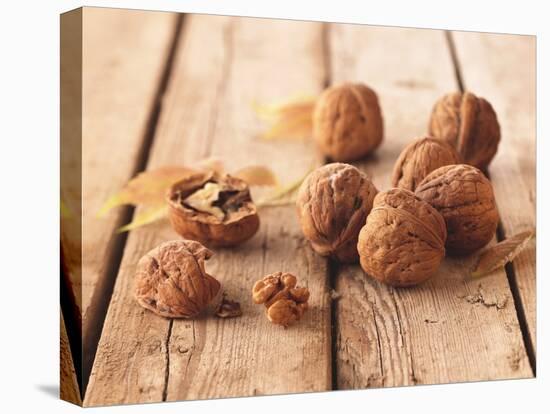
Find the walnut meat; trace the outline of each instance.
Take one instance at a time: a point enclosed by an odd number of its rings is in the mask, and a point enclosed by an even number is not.
[[[429,137],[425,137],[416,140],[409,144],[401,153],[394,167],[392,179],[392,186],[414,191],[419,183],[432,171],[442,166],[460,163],[460,156],[452,146],[445,141]]]
[[[197,172],[174,184],[169,190],[167,196],[169,207],[169,217],[173,227],[182,237],[198,241],[210,247],[225,246],[232,246],[246,241],[256,233],[259,227],[259,219],[256,207],[251,198],[248,186],[244,181],[228,175],[223,176],[213,172]]]
[[[200,314],[215,298],[220,290],[220,283],[206,272],[204,268],[204,261],[211,257],[212,252],[196,241],[186,240],[177,240],[163,243],[150,251],[139,260],[137,267],[135,281],[135,296],[140,305],[161,316],[172,318],[193,318]]]
[[[456,148],[464,163],[471,165],[485,171],[496,153],[501,136],[499,123],[495,111],[489,102],[469,92],[462,93],[458,92],[445,95],[434,106],[429,124],[430,135],[445,140]]]
[[[330,87],[323,92],[316,103],[313,116],[313,135],[322,152],[333,160],[345,162],[360,159],[376,149],[381,143],[383,136],[383,123],[381,111],[376,93],[366,85],[346,83],[339,86]]]
[[[359,232],[371,210],[373,201],[377,190],[367,175],[351,165],[339,163],[334,163],[320,167],[307,176],[299,190],[297,198],[297,210],[303,233],[306,239],[310,241],[313,249],[323,256],[331,256],[343,262],[355,262],[359,259],[356,246]]]
[[[281,325],[285,327],[297,321],[301,318],[308,307],[309,291],[306,287],[296,287],[297,281],[295,276],[289,273],[277,272],[266,276],[254,284],[252,294],[255,304],[265,304],[268,319],[273,323]]]
[[[373,208],[367,219],[366,224],[361,230],[357,247],[360,257],[360,265],[368,275],[384,283],[399,287],[415,285],[428,279],[436,272],[445,254],[446,227],[442,216],[431,206],[407,190],[395,188],[378,194],[375,198]]]
[[[416,189],[416,194],[437,209],[445,220],[448,232],[447,247],[451,252],[462,254],[469,253],[486,245],[494,236],[497,228],[499,217],[491,183],[480,170],[468,165],[458,164],[439,168],[428,175]]]

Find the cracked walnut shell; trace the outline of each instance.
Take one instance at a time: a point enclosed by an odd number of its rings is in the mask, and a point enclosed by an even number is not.
[[[348,83],[327,88],[318,99],[315,106],[313,116],[313,136],[322,152],[333,160],[344,162],[356,160],[362,158],[377,148],[381,143],[383,136],[383,121],[381,111],[376,93],[364,84],[357,84]]]
[[[251,198],[248,185],[245,181],[228,175],[221,175],[211,171],[195,173],[174,184],[169,190],[167,196],[169,207],[169,217],[175,231],[185,238],[199,241],[208,247],[215,247],[232,246],[246,241],[256,233],[259,227],[259,219],[256,207]]]
[[[140,305],[161,316],[172,318],[193,318],[200,314],[216,297],[220,290],[220,283],[206,272],[204,268],[204,261],[212,257],[212,252],[196,241],[186,240],[176,240],[163,243],[150,251],[139,260],[137,267],[135,281],[135,296]]]
[[[367,219],[366,224],[361,230],[357,247],[360,257],[360,265],[366,273],[379,281],[390,285],[399,287],[415,285],[428,279],[436,272],[445,254],[446,229],[444,220],[434,208],[407,190],[394,188],[388,191],[379,193],[375,198],[373,208]]]
[[[469,92],[445,94],[434,106],[429,124],[429,133],[436,138],[442,139],[448,142],[456,148],[464,163],[474,166],[485,171],[496,153],[501,136],[499,123],[495,111],[489,102]]]
[[[450,251],[461,254],[465,254],[481,248],[490,242],[496,233],[499,217],[491,183],[480,170],[466,164],[458,164],[439,168],[428,175],[415,190],[417,195],[438,210],[445,220],[448,232],[447,247]]]
[[[254,304],[265,304],[268,319],[273,323],[281,325],[285,327],[297,321],[301,318],[308,307],[309,291],[306,287],[297,287],[297,278],[289,273],[277,272],[266,276],[254,284],[252,292]]]
[[[442,140],[429,137],[425,137],[413,141],[402,151],[394,166],[392,180],[393,187],[403,188],[414,192],[418,184],[432,171],[442,166],[460,163],[460,156],[450,144]]]
[[[324,256],[331,256],[343,262],[358,262],[358,255],[356,246],[359,232],[372,208],[372,204],[377,190],[367,175],[351,165],[340,163],[332,163],[321,167],[309,174],[300,187],[297,198],[297,211],[303,233],[316,252]]]

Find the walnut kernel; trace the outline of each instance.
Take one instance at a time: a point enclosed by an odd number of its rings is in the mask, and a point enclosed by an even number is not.
[[[268,319],[273,323],[286,327],[300,319],[308,308],[309,290],[305,287],[297,287],[297,278],[290,273],[276,272],[263,278],[255,283],[253,287],[252,294],[254,303],[265,305]]]
[[[256,233],[259,227],[259,219],[256,207],[251,198],[248,186],[243,180],[227,175],[222,175],[211,172],[197,172],[174,184],[169,190],[167,196],[169,207],[169,217],[175,231],[185,238],[195,240],[212,247],[236,245],[249,239]]]

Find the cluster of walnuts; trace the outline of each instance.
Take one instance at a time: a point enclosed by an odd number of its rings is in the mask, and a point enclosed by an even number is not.
[[[344,84],[326,89],[316,103],[313,115],[313,136],[320,149],[332,162],[314,171],[303,181],[297,196],[297,211],[303,234],[317,253],[345,263],[358,262],[368,275],[393,286],[411,286],[426,280],[434,274],[446,253],[465,254],[485,246],[494,236],[499,218],[491,184],[484,174],[498,147],[500,130],[495,112],[487,101],[468,92],[447,94],[434,105],[429,125],[429,135],[413,141],[402,151],[394,166],[391,189],[379,193],[369,176],[347,162],[365,157],[381,144],[383,137],[383,119],[377,96],[373,90],[363,84]],[[246,181],[213,172],[197,172],[172,185],[167,194],[170,222],[183,239],[163,243],[146,254],[137,264],[135,294],[139,304],[159,315],[166,317],[194,318],[213,305],[221,318],[241,315],[239,303],[222,298],[220,283],[205,271],[205,263],[213,254],[207,247],[233,246],[248,240],[258,231],[260,220]],[[267,319],[285,327],[299,320],[308,309],[309,289],[297,286],[296,276],[278,271],[264,277],[252,287],[253,302],[265,305]]]
[[[369,177],[353,166],[339,162],[328,164],[312,172],[303,182],[298,194],[297,209],[303,233],[317,253],[344,262],[359,262],[367,274],[382,282],[395,286],[410,286],[425,281],[434,274],[445,254],[467,254],[488,244],[495,234],[499,218],[491,183],[483,173],[496,153],[500,137],[500,127],[492,106],[484,99],[466,92],[446,94],[434,106],[429,124],[429,135],[412,141],[401,153],[394,166],[391,189],[379,193]],[[335,161],[348,161],[365,157],[381,143],[383,132],[381,112],[375,93],[365,85],[345,84],[327,89],[317,103],[314,116],[314,135],[321,149],[328,158]]]

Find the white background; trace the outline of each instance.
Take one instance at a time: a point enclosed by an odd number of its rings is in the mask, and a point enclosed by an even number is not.
[[[0,83],[0,171],[1,175],[0,200],[0,412],[67,413],[81,410],[57,399],[58,366],[59,240],[58,220],[59,156],[59,66],[59,13],[81,6],[79,1],[32,1],[3,2],[0,17]],[[395,411],[434,413],[471,413],[540,412],[546,409],[543,389],[550,390],[548,359],[549,332],[540,328],[548,323],[548,254],[540,253],[548,249],[548,193],[543,190],[549,178],[548,156],[548,98],[550,71],[548,55],[549,34],[544,1],[411,1],[334,1],[323,3],[316,1],[200,1],[135,0],[117,1],[90,1],[83,4],[89,5],[301,19],[534,34],[538,35],[538,143],[537,182],[542,183],[537,190],[538,208],[537,258],[538,268],[538,330],[537,379],[344,392],[336,392],[278,397],[264,397],[103,408],[101,413],[244,412],[252,410],[259,412],[301,411],[386,413]]]

